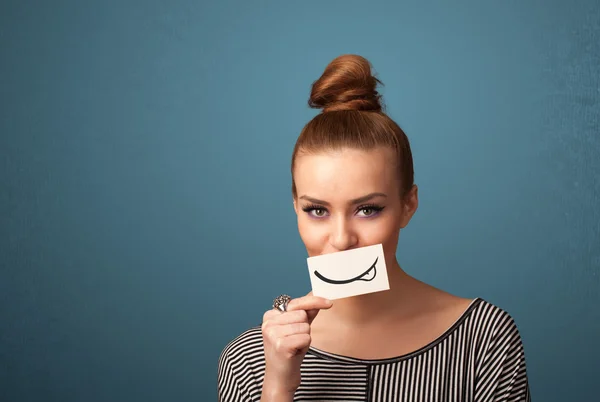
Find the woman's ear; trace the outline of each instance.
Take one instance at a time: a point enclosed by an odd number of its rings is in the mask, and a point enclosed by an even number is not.
[[[408,224],[412,218],[418,208],[418,186],[414,185],[405,196],[402,201],[402,205],[403,211],[401,221],[401,228],[405,228]]]
[[[295,198],[293,200],[293,207],[296,214],[297,215],[298,215],[297,204],[297,202]]]

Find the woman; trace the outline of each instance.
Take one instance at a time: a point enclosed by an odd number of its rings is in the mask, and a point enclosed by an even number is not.
[[[418,207],[418,192],[413,180],[413,165],[409,142],[402,129],[383,112],[376,86],[379,81],[372,76],[369,62],[360,56],[346,55],[333,60],[313,85],[309,105],[323,110],[306,125],[299,137],[292,156],[293,205],[296,212],[299,232],[310,257],[377,244],[383,244],[390,290],[330,301],[308,294],[265,312],[262,325],[246,331],[228,344],[219,359],[218,388],[220,401],[254,401],[271,402],[320,400],[369,401],[530,401],[523,347],[518,329],[508,313],[480,298],[472,300],[455,296],[421,282],[405,273],[396,260],[396,249],[400,230],[406,227]]]

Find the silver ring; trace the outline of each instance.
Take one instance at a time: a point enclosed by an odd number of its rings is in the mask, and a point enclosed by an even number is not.
[[[287,295],[283,294],[274,299],[273,304],[273,308],[283,312],[287,311],[287,306],[290,301],[291,301],[291,297]]]

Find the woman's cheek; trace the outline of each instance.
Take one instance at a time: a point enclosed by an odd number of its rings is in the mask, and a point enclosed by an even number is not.
[[[383,219],[374,218],[374,221],[367,221],[360,225],[358,229],[360,241],[363,244],[367,245],[385,243],[394,235],[394,227],[393,223]]]
[[[298,224],[300,236],[310,256],[311,255],[316,255],[321,254],[321,250],[326,239],[323,233],[323,225],[317,225],[313,222],[309,222],[311,218],[307,217],[304,217],[299,220]]]

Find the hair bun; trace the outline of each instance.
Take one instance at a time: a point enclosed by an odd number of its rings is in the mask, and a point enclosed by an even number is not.
[[[319,79],[313,83],[309,103],[309,107],[323,109],[322,112],[346,110],[373,111],[382,111],[381,95],[376,90],[378,84],[382,84],[371,72],[371,65],[368,60],[361,56],[355,55],[342,55],[331,61]]]

